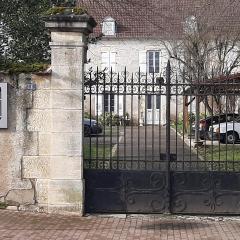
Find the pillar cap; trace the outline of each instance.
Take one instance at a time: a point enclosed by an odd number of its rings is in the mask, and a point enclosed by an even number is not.
[[[53,15],[46,17],[44,17],[45,22],[45,26],[51,31],[64,32],[81,32],[87,34],[89,34],[93,32],[93,28],[96,27],[97,24],[93,17],[87,14],[77,15],[72,14],[70,15]]]

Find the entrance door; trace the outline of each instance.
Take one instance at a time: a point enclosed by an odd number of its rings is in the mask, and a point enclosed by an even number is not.
[[[161,96],[159,95],[147,95],[146,99],[147,115],[147,120],[146,118],[147,125],[159,125],[160,123],[160,110]]]

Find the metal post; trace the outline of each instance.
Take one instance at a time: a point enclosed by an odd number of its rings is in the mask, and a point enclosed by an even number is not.
[[[194,147],[197,148],[199,148],[197,147],[201,145],[204,143],[200,141],[199,126],[200,118],[199,114],[200,116],[200,108],[199,93],[198,89],[195,91],[196,97],[195,96],[196,102],[196,107],[195,122],[195,138]]]
[[[171,122],[170,115],[170,111],[171,93],[171,67],[170,62],[169,60],[167,65],[166,72],[166,152],[167,170],[167,183],[168,195],[168,199],[166,211],[168,213],[172,212],[171,211],[171,203],[170,205],[171,197],[171,193],[170,174],[170,163],[171,157],[170,146],[171,142],[170,131],[170,120]]]

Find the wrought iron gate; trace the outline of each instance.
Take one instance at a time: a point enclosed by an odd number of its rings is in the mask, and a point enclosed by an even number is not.
[[[240,137],[240,126],[238,136],[238,125],[240,125],[240,117],[237,113],[238,99],[240,95],[240,80],[227,78],[223,81],[207,81],[202,82],[188,81],[172,74],[169,63],[165,74],[161,76],[156,74],[146,74],[139,72],[132,74],[128,73],[126,69],[123,73],[105,72],[89,72],[85,79],[85,115],[84,128],[85,132],[84,145],[84,175],[86,183],[86,212],[93,213],[166,213],[207,214],[240,214],[240,145],[238,141]],[[223,129],[225,124],[227,130],[224,136]],[[231,142],[231,137],[236,139]]]

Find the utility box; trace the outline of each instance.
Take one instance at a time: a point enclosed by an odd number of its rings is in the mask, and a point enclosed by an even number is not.
[[[8,98],[8,84],[6,83],[0,83],[0,129],[6,129],[8,126],[8,110],[7,112],[8,106],[7,100]]]

